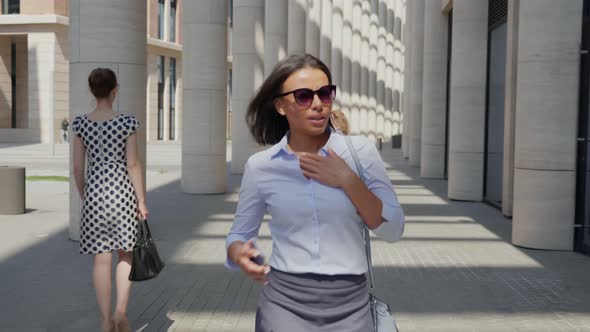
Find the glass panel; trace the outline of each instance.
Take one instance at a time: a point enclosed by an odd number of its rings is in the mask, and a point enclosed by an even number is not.
[[[170,96],[169,129],[169,136],[170,140],[175,140],[175,114],[176,80],[176,58],[170,58]]]
[[[579,117],[580,121],[578,130],[580,141],[578,141],[578,147],[576,181],[576,223],[583,227],[577,228],[575,234],[575,241],[574,245],[575,249],[584,253],[590,255],[590,158],[590,142],[588,142],[590,126],[590,60],[589,55],[582,55],[580,69],[581,73],[580,86],[580,102]],[[582,49],[586,49],[590,48],[590,0],[584,0],[582,32]]]
[[[163,126],[164,114],[163,105],[165,77],[164,76],[164,56],[158,56],[158,60],[157,64],[158,70],[158,126],[158,132],[157,139],[162,141],[163,137]]]
[[[170,17],[170,41],[172,42],[176,42],[176,13],[177,1],[175,0],[171,0]]]
[[[233,0],[229,0],[228,9],[228,16],[229,27],[232,28],[233,26]]]
[[[590,114],[587,114],[586,119],[587,117],[587,130],[590,131]],[[586,90],[586,94],[587,92],[589,97],[590,95],[590,84],[588,84],[588,89]],[[589,23],[587,23],[588,27],[586,29],[590,30],[590,18],[588,18]],[[587,105],[588,109],[590,109],[590,97],[588,98],[589,102],[589,105]],[[585,65],[587,66],[590,66],[590,61],[586,60],[589,63]],[[586,33],[590,34],[590,31],[586,32]],[[590,38],[590,37],[588,38],[589,40]],[[587,79],[588,81],[588,78]],[[588,139],[588,136],[587,137]]]
[[[233,76],[232,69],[228,69],[228,83],[226,93],[227,91],[226,108],[226,116],[227,114],[226,123],[226,137],[227,139],[231,139],[231,135],[232,109],[232,94]]]
[[[586,171],[586,185],[585,192],[586,190],[585,197],[585,209],[584,220],[586,224],[586,225],[590,225],[590,180],[590,171]],[[586,240],[586,241],[590,243],[590,238]]]
[[[585,210],[583,222],[586,227],[584,234],[584,243],[586,247],[590,249],[590,162],[587,161],[590,159],[586,159],[586,167],[588,171],[586,173],[586,180],[585,201],[583,202],[584,206],[584,212]],[[590,254],[590,250],[586,253]]]
[[[503,156],[504,122],[505,71],[506,63],[506,42],[507,24],[504,23],[490,33],[489,61],[488,84],[487,127],[487,148],[486,189],[485,196],[488,200],[501,204],[502,196]]]
[[[8,14],[19,14],[20,12],[20,0],[9,0],[8,3]]]
[[[446,92],[445,121],[445,156],[444,175],[445,179],[448,178],[449,146],[449,120],[450,98],[450,86],[451,60],[451,51],[453,34],[452,23],[453,11],[451,10],[448,15],[448,35],[447,58],[447,79],[446,83],[447,85]]]
[[[164,39],[164,6],[165,0],[158,0],[158,38],[160,39]]]
[[[3,0],[2,3],[2,14],[20,14],[20,0]]]

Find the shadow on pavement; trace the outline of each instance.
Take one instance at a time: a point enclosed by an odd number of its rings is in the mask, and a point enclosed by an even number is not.
[[[374,241],[375,276],[380,297],[390,304],[402,325],[420,330],[416,317],[434,316],[449,319],[463,315],[481,315],[495,319],[499,316],[542,314],[550,318],[565,314],[579,314],[587,317],[590,312],[590,285],[586,282],[590,271],[590,259],[576,253],[528,250],[510,245],[510,221],[498,216],[499,211],[480,203],[450,202],[439,192],[445,181],[419,180],[413,172],[402,164],[395,164],[396,172],[417,180],[392,181],[397,186],[410,185],[430,190],[447,204],[429,204],[411,203],[403,205],[408,219],[404,239],[394,246],[378,240]],[[134,327],[146,331],[176,330],[213,331],[252,331],[259,287],[239,273],[228,271],[223,265],[225,236],[232,222],[240,176],[230,175],[228,179],[228,193],[224,195],[193,195],[181,193],[178,179],[149,191],[148,196],[151,229],[167,267],[157,279],[134,284],[128,316]],[[54,331],[84,330],[98,326],[98,313],[91,281],[91,257],[78,254],[78,243],[67,240],[68,236],[66,229],[13,254],[0,264],[0,330],[27,330]],[[266,254],[270,254],[271,242],[267,226],[261,229],[261,244]],[[419,196],[398,194],[401,201]]]

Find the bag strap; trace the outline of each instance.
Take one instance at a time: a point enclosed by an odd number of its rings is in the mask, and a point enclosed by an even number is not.
[[[139,230],[144,234],[146,239],[150,239],[151,237],[151,233],[147,222],[147,218],[146,220],[140,220],[136,221],[139,223]]]
[[[371,248],[370,237],[367,225],[363,221],[364,226],[363,231],[368,269],[370,292],[371,296],[375,298],[375,291],[374,287],[373,274],[371,254]],[[360,161],[349,136],[345,135],[344,137],[349,150],[351,154],[357,169],[360,179],[366,184],[364,173]]]

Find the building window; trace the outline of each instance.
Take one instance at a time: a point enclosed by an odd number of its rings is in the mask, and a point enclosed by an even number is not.
[[[3,0],[2,3],[2,14],[20,14],[20,0]]]
[[[499,4],[495,8],[489,7],[490,15],[496,18],[489,23],[488,38],[487,90],[486,101],[487,105],[486,109],[484,155],[484,201],[501,210],[502,203],[503,181],[504,124],[505,79],[506,69],[507,33],[506,10],[501,10],[506,6],[506,1],[490,1],[490,4]]]
[[[16,44],[13,42],[11,45],[11,88],[12,92],[11,96],[12,100],[12,106],[11,110],[12,114],[11,119],[11,127],[16,128],[17,99],[16,82]]]
[[[170,42],[176,42],[176,25],[177,5],[177,0],[171,0],[170,5]]]
[[[158,0],[158,38],[160,39],[164,39],[164,12],[165,0]]]
[[[231,135],[232,111],[232,96],[233,72],[231,68],[228,70],[228,74],[227,79],[228,79],[227,92],[226,107],[227,111],[226,134],[226,139],[231,139]]]
[[[175,118],[176,84],[176,58],[170,58],[170,97],[169,99],[170,103],[169,108],[170,106],[169,115],[169,140],[175,140]]]
[[[228,9],[228,22],[230,30],[232,27],[233,29],[233,0],[229,0]]]
[[[158,74],[158,115],[157,138],[159,140],[163,140],[163,132],[164,126],[163,128],[164,112],[163,106],[164,98],[164,85],[165,79],[164,56],[158,56],[157,66]]]

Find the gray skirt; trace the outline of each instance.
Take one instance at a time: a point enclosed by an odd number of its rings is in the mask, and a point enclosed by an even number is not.
[[[370,311],[369,298],[365,275],[342,275],[332,276],[313,274],[292,274],[272,269],[267,276],[268,283],[264,286],[259,298],[256,316],[255,332],[296,332],[300,331],[311,332],[317,331],[362,332],[372,331],[373,326]]]

